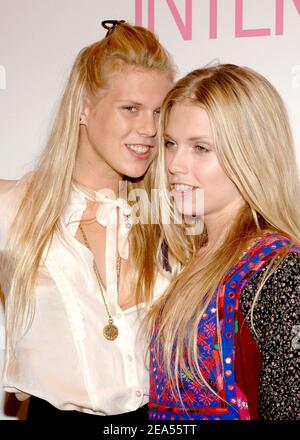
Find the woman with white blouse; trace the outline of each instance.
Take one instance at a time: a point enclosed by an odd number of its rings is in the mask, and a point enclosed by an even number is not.
[[[82,50],[76,60],[63,96],[48,144],[35,169],[17,181],[0,181],[0,283],[5,297],[6,335],[6,355],[3,376],[4,391],[15,393],[20,400],[30,397],[28,418],[32,420],[45,416],[69,419],[88,418],[92,415],[113,417],[113,421],[130,420],[130,416],[146,420],[148,395],[148,373],[145,365],[144,342],[139,335],[139,325],[147,305],[164,290],[168,280],[156,273],[155,256],[156,228],[137,221],[132,208],[127,202],[126,193],[139,189],[150,195],[151,163],[156,153],[157,121],[162,100],[172,85],[174,70],[170,57],[150,31],[121,21],[104,22],[108,31],[105,38]]]

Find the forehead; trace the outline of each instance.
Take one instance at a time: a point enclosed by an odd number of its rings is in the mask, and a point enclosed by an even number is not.
[[[186,103],[177,103],[173,105],[169,113],[168,118],[166,129],[167,134],[172,135],[172,133],[184,137],[192,137],[211,136],[211,129],[209,117],[207,111],[202,107],[198,105]]]
[[[157,104],[160,106],[163,99],[172,86],[172,82],[169,78],[168,72],[160,71],[156,69],[144,69],[131,66],[124,66],[121,70],[117,70],[110,75],[106,92],[112,100],[129,100],[143,103],[146,100]]]

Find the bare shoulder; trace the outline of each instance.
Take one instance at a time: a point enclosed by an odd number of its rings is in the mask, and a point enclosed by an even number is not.
[[[32,172],[29,172],[25,174],[18,180],[14,180],[0,179],[0,196],[4,196],[11,194],[11,192],[16,194],[16,197],[19,193],[21,194],[25,189],[30,180],[31,175],[32,177]]]
[[[7,223],[9,218],[13,218],[17,211],[21,201],[25,193],[27,186],[28,178],[31,174],[27,173],[18,180],[14,180],[0,179],[0,224],[2,220]]]
[[[11,190],[16,184],[17,184],[18,180],[12,180],[0,179],[0,194],[4,194]]]

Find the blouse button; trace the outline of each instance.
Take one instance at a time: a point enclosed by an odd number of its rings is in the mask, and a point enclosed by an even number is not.
[[[139,391],[136,391],[136,395],[137,397],[141,397],[142,394],[141,391],[137,390]]]
[[[129,354],[128,356],[128,360],[131,362],[133,359],[132,355]]]

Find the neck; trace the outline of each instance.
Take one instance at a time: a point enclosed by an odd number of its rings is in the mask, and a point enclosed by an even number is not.
[[[220,238],[224,233],[230,226],[235,219],[242,205],[240,200],[233,203],[229,206],[219,212],[206,215],[204,220],[207,231],[208,241],[208,246],[210,247],[215,245]]]
[[[79,184],[83,185],[92,190],[97,191],[107,189],[114,191],[117,197],[119,189],[119,183],[122,179],[123,176],[118,173],[113,169],[110,166],[90,145],[89,142],[85,142],[81,136],[75,162],[74,178]]]

